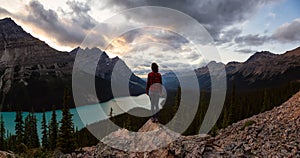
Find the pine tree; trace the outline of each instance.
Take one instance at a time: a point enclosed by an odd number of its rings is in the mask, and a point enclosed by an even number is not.
[[[228,111],[226,107],[224,107],[223,111],[224,109],[223,114],[222,127],[224,128],[228,126],[228,121],[229,123],[228,118]]]
[[[24,141],[27,147],[31,148],[35,148],[39,147],[39,140],[37,132],[37,122],[36,117],[33,112],[30,112],[25,119],[25,129],[24,133],[25,137],[24,136]]]
[[[181,99],[181,88],[182,87],[178,86],[177,91],[175,98],[175,103],[173,107],[171,112],[173,116],[173,121],[171,125],[172,130],[176,130],[176,126],[177,127],[180,120],[181,119],[177,117],[176,114],[177,111],[180,105]]]
[[[65,153],[69,153],[72,152],[75,148],[74,129],[73,123],[72,120],[72,115],[70,112],[68,104],[70,102],[68,102],[70,97],[69,90],[68,88],[65,88],[64,99],[64,106],[62,112],[63,112],[62,116],[61,125],[59,131],[59,133],[58,146],[61,151]]]
[[[199,128],[200,130],[200,127],[202,124],[207,110],[208,106],[208,104],[206,100],[206,92],[201,92],[200,99],[199,108],[198,106],[199,110],[198,109],[199,113],[199,119],[198,117],[200,125]]]
[[[178,86],[177,91],[175,98],[175,107],[178,108],[180,106],[181,98],[181,88],[182,87]],[[177,110],[178,109],[176,109],[176,110]]]
[[[7,139],[6,140],[7,144],[6,142],[7,146],[7,149],[12,151],[16,151],[17,144],[16,141],[16,135],[13,135],[7,131],[8,135],[7,133]]]
[[[6,150],[6,146],[5,135],[5,127],[2,113],[0,119],[0,150]]]
[[[19,144],[24,143],[24,124],[22,116],[22,113],[19,109],[16,113],[16,117],[15,121],[16,125],[15,124],[16,139],[16,143]]]
[[[131,117],[129,116],[127,116],[126,125],[126,127],[125,128],[130,131],[134,130],[133,129],[131,121]]]
[[[79,137],[78,132],[78,127],[76,126],[75,125],[73,135],[75,144],[75,148],[78,148],[80,143],[78,143],[79,138],[78,135]]]
[[[52,150],[56,149],[57,145],[58,129],[58,125],[56,117],[55,106],[53,106],[53,109],[51,121],[49,127],[49,148]]]
[[[236,89],[235,84],[233,84],[232,89],[231,95],[230,98],[229,108],[227,112],[228,112],[227,118],[228,117],[226,121],[228,121],[224,124],[227,126],[234,122],[235,121],[236,121],[234,117],[235,111],[236,101],[235,103],[236,93]]]
[[[41,127],[42,133],[42,145],[43,149],[47,150],[49,148],[48,139],[48,132],[47,127],[48,129],[46,119],[45,112],[43,112],[42,120],[41,125],[42,123]]]
[[[28,114],[25,119],[24,126],[24,141],[27,146],[31,147],[30,136],[31,131],[30,118],[30,114]]]
[[[211,130],[210,133],[212,136],[216,136],[217,135],[217,131],[218,129],[217,125],[214,125]]]
[[[40,147],[39,139],[37,129],[37,119],[34,113],[33,112],[31,117],[32,121],[32,135],[31,133],[32,137],[32,142],[33,146],[31,147],[36,148]]]
[[[264,95],[262,107],[260,111],[261,112],[263,112],[269,109],[270,107],[270,103],[271,105],[270,101],[269,96],[266,89],[264,91]]]

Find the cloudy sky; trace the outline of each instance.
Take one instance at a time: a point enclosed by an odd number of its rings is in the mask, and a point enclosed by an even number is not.
[[[102,42],[99,47],[107,52],[110,57],[118,55],[122,58],[137,72],[147,70],[149,65],[152,61],[156,61],[163,67],[186,67],[191,65],[198,68],[205,60],[200,52],[193,48],[197,43],[213,45],[216,46],[220,56],[220,61],[224,63],[231,61],[244,61],[257,51],[267,50],[279,54],[300,46],[300,1],[296,0],[226,0],[222,1],[214,0],[122,0],[91,0],[83,1],[61,0],[54,3],[52,0],[41,0],[37,1],[27,0],[1,0],[0,13],[0,18],[11,17],[28,32],[42,40],[58,50],[69,51],[80,45],[88,35],[95,31],[96,26],[102,34],[97,34],[92,39],[97,39]],[[182,22],[176,19],[169,21],[167,13],[163,13],[162,16],[152,16],[153,9],[149,8],[135,14],[125,15],[119,17],[118,23],[118,27],[108,24],[111,16],[123,14],[125,10],[143,6],[158,6],[165,7],[177,10],[182,13],[191,17],[205,28],[212,38],[212,41],[205,43],[201,39],[197,37],[197,33],[192,37],[199,27],[195,26],[184,26]],[[129,28],[142,24],[148,25],[152,23],[162,25],[158,27],[154,27],[135,29],[120,34],[112,39],[110,35],[123,29],[119,26],[128,26]],[[178,28],[184,32],[190,32],[189,37],[187,37],[178,32]]]

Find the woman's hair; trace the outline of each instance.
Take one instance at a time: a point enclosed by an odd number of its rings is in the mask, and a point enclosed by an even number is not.
[[[156,63],[152,63],[151,66],[152,71],[154,72],[158,72],[158,65]]]

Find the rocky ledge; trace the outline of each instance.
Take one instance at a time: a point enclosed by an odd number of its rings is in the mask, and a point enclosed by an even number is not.
[[[257,157],[300,157],[300,91],[291,98],[280,106],[276,107],[269,111],[264,112],[241,121],[219,131],[217,136],[215,138],[214,144],[217,144],[227,152],[235,156],[250,157],[256,156]]]
[[[5,151],[0,151],[0,158],[15,158],[15,157],[14,153]]]
[[[95,146],[87,148],[82,148],[82,153],[77,154],[77,158],[100,157],[135,158],[162,158],[185,157],[229,157],[229,155],[222,149],[213,143],[214,142],[214,138],[208,135],[204,134],[192,136],[181,136],[169,130],[165,127],[157,123],[153,123],[150,119],[138,132],[155,132],[154,137],[147,137],[151,135],[140,137],[137,135],[133,134],[126,129],[122,129],[115,132],[104,138],[102,142],[106,142],[110,141],[111,144],[117,143],[130,146],[133,144],[141,150],[144,150],[144,152],[128,152],[114,148],[101,142]],[[153,150],[146,151],[147,149],[160,146],[159,140],[170,140],[175,137],[177,139],[164,147]],[[72,153],[65,156],[68,157],[72,157]],[[134,143],[130,142],[132,141],[137,141]]]

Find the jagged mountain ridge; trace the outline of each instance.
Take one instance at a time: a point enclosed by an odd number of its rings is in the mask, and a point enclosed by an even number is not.
[[[245,62],[235,62],[235,61],[224,64],[220,62],[211,61],[205,66],[194,70],[197,76],[200,88],[204,90],[210,91],[211,83],[210,73],[208,67],[210,64],[220,68],[225,67],[226,74],[227,80],[227,87],[230,88],[234,85],[242,91],[248,91],[250,90],[271,87],[275,87],[279,85],[294,81],[300,80],[300,47],[295,49],[287,52],[283,54],[274,54],[270,52],[266,51],[257,52],[246,60]],[[176,76],[173,72],[169,72],[163,75],[163,79],[167,89],[171,91],[177,90],[179,83]],[[220,71],[217,68],[216,71]]]
[[[16,108],[15,106],[21,106],[26,103],[26,106],[39,106],[44,104],[48,101],[43,101],[41,98],[48,100],[53,99],[53,105],[58,104],[61,99],[55,98],[62,95],[62,93],[55,94],[54,91],[63,89],[60,84],[68,81],[71,74],[73,57],[68,54],[68,52],[61,52],[54,49],[49,46],[44,42],[34,37],[25,31],[10,18],[6,18],[1,20],[0,21],[0,30],[1,34],[0,43],[1,48],[0,49],[0,70],[1,80],[0,84],[1,90],[1,105],[3,106],[3,110],[12,110]],[[58,78],[60,78],[66,81],[58,81]],[[50,86],[49,82],[55,82]],[[51,87],[57,85],[58,87],[53,88]],[[45,96],[51,94],[54,96]],[[51,90],[54,92],[46,92]]]
[[[245,62],[235,66],[235,71],[232,71],[232,73],[228,73],[228,79],[231,83],[235,82],[240,84],[240,87],[246,87],[248,86],[252,88],[258,88],[273,87],[293,81],[300,80],[300,47],[295,49],[279,55],[273,54],[269,52],[260,52],[256,53]],[[227,64],[226,67],[227,70]]]
[[[280,55],[271,53],[266,51],[258,52],[251,56],[247,61],[243,62],[229,62],[228,64],[224,65],[226,72],[228,87],[230,87],[234,84],[239,88],[246,90],[257,88],[263,88],[275,86],[292,81],[300,80],[300,47]],[[195,70],[199,80],[199,84],[205,87],[210,87],[210,82],[206,81],[210,80],[209,75],[210,75],[207,67],[203,67]],[[221,63],[217,63],[213,61],[208,64],[223,64]]]
[[[66,52],[61,52],[54,49],[49,46],[44,42],[34,37],[27,33],[18,25],[10,18],[5,18],[7,19],[0,20],[0,30],[1,34],[0,39],[0,54],[1,56],[0,61],[1,71],[5,71],[9,77],[7,79],[15,80],[25,79],[29,78],[34,72],[38,71],[43,74],[52,73],[58,73],[55,75],[59,75],[59,73],[65,73],[70,74],[72,68],[72,64],[73,58]]]
[[[241,67],[237,67],[239,73],[240,73],[245,77],[246,77],[250,76],[254,78],[253,80],[262,79],[260,80],[268,79],[272,78],[274,76],[283,74],[290,69],[299,68],[300,66],[300,47],[285,53],[281,55],[274,54],[265,51],[256,53],[252,56],[245,62],[243,63]]]
[[[97,64],[96,79],[97,83],[100,88],[95,89],[104,89],[104,91],[99,90],[98,96],[101,101],[105,101],[112,98],[110,87],[110,75],[114,66],[117,61],[123,62],[124,69],[126,69],[131,73],[131,71],[122,60],[117,57],[112,59],[104,52],[97,48],[87,49],[76,48],[70,52],[62,52],[52,48],[44,42],[34,37],[30,34],[26,32],[10,18],[0,20],[0,89],[0,102],[3,107],[3,110],[15,110],[16,106],[20,106],[25,110],[29,110],[33,108],[37,111],[43,110],[41,108],[49,109],[55,104],[59,109],[62,104],[64,89],[64,87],[71,87],[72,73],[73,65],[76,54],[79,50],[83,53],[87,54],[91,52],[103,54]],[[143,86],[145,82],[133,74],[132,75],[129,86],[133,95],[144,93]],[[70,104],[74,105],[72,98]]]

